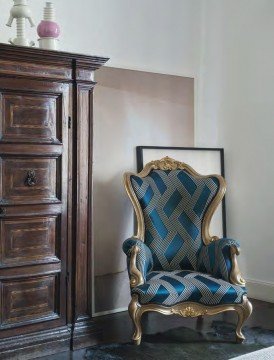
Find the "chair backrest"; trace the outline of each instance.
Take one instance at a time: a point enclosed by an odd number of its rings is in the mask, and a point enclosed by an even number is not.
[[[209,233],[210,221],[214,212],[224,195],[226,186],[223,178],[219,175],[212,175],[202,176],[188,165],[167,157],[160,160],[149,162],[139,174],[125,173],[125,187],[134,207],[137,218],[138,230],[136,236],[145,242],[152,252],[154,263],[154,270],[164,270],[168,271],[181,269],[196,270],[197,258],[202,245],[218,239],[216,236],[212,237]]]

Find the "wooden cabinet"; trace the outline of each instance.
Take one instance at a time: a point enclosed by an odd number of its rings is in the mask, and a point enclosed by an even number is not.
[[[0,49],[0,353],[3,358],[11,358],[19,354],[28,358],[34,356],[86,345],[92,342],[94,330],[91,314],[91,262],[92,234],[91,224],[92,172],[92,100],[94,84],[93,72],[107,61],[107,58],[96,57],[12,46],[1,44]]]

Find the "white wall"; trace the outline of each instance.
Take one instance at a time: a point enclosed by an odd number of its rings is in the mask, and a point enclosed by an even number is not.
[[[274,179],[274,166],[272,161],[274,150],[274,50],[273,45],[274,23],[274,2],[270,0],[206,0],[204,8],[200,78],[198,118],[196,124],[196,145],[225,147],[225,159],[226,177],[228,185],[227,204],[228,235],[241,241],[242,254],[240,258],[244,274],[250,281],[250,295],[259,298],[274,301],[274,193],[273,189]]]
[[[196,76],[199,65],[200,33],[200,0],[140,0],[136,1],[130,0],[69,0],[53,0],[57,13],[57,18],[61,26],[62,34],[60,40],[61,49],[76,52],[109,56],[111,59],[108,65],[118,67],[187,76]],[[5,26],[10,8],[13,3],[11,0],[0,0],[0,42],[7,42],[9,38],[15,34],[15,28],[11,29]],[[29,4],[33,10],[34,21],[38,24],[42,16],[45,0],[29,0]],[[32,28],[29,32],[33,40],[37,39],[36,30]]]

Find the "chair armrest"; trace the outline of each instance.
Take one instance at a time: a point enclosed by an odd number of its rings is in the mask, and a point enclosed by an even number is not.
[[[221,239],[214,241],[208,245],[203,245],[198,257],[197,270],[203,272],[209,273],[216,277],[220,278],[229,282],[236,285],[245,286],[245,281],[242,277],[238,266],[237,257],[240,253],[240,246],[238,242],[232,239],[225,238],[221,238]]]
[[[150,250],[147,246],[143,241],[133,237],[126,240],[123,244],[123,250],[127,257],[127,261],[128,269],[130,280],[130,286],[133,287],[144,284],[146,280],[146,276],[149,271],[153,268],[153,260],[152,255]]]

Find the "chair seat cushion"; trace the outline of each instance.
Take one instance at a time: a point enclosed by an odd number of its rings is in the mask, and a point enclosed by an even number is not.
[[[221,279],[215,278],[211,275],[199,272],[184,270],[168,271],[151,271],[147,276],[145,284],[136,287],[132,289],[132,293],[138,294],[139,300],[141,304],[154,303],[166,306],[171,306],[179,303],[188,301],[195,302],[207,305],[232,304],[237,303],[241,303],[243,295],[246,294],[246,289],[237,285],[234,285]]]

